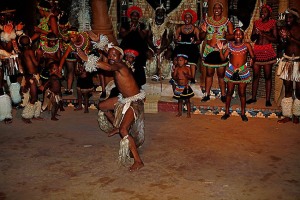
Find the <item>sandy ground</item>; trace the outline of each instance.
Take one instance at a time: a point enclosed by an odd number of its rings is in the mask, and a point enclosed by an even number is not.
[[[40,200],[44,199],[117,200],[123,199],[138,200],[182,200],[197,200],[201,199],[210,200],[277,200],[296,200],[300,198],[300,126],[291,123],[280,125],[276,124],[277,119],[270,119],[250,118],[247,123],[241,121],[240,117],[231,117],[226,121],[222,121],[219,116],[192,115],[191,120],[184,117],[176,118],[174,113],[168,113],[146,114],[146,141],[139,151],[146,166],[135,173],[129,172],[128,168],[117,164],[118,151],[120,138],[118,135],[108,138],[105,133],[100,131],[96,120],[97,110],[90,110],[89,114],[73,111],[72,107],[68,107],[65,112],[61,112],[60,120],[56,122],[49,120],[49,113],[41,113],[46,121],[35,121],[31,124],[24,124],[21,120],[19,111],[14,111],[14,119],[12,124],[8,125],[0,122],[0,199]]]

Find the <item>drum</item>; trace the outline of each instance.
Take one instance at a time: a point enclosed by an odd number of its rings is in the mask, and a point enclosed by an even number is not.
[[[4,64],[4,74],[8,76],[15,75],[17,75],[19,71],[18,60],[17,62],[18,56],[19,55],[11,55],[9,58],[5,59]]]

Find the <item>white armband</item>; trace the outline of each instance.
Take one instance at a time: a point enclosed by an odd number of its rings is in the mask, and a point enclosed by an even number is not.
[[[100,58],[96,56],[92,54],[93,55],[88,55],[88,61],[84,64],[85,68],[86,71],[89,72],[97,71],[97,63],[99,59]]]

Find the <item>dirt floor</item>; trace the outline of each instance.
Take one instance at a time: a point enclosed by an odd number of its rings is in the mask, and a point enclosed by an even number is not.
[[[276,123],[277,119],[250,118],[248,122],[242,122],[240,117],[231,116],[227,121],[220,120],[220,116],[192,115],[191,119],[184,117],[176,118],[174,113],[169,113],[146,114],[146,141],[139,151],[146,166],[136,172],[129,172],[127,167],[117,165],[117,161],[120,137],[117,135],[110,138],[97,127],[97,110],[90,110],[89,115],[82,112],[74,112],[72,107],[67,107],[65,112],[60,112],[60,120],[55,122],[49,119],[50,115],[45,111],[42,115],[46,121],[35,121],[31,124],[25,124],[21,121],[20,110],[14,112],[13,123],[8,125],[0,122],[0,199],[29,200],[57,199],[104,200],[200,200],[300,200],[300,125],[289,123],[282,125]]]

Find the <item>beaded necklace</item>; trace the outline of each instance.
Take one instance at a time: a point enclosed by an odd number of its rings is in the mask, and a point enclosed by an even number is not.
[[[221,20],[216,21],[213,17],[210,17],[206,18],[206,23],[207,21],[208,25],[215,27],[219,27],[222,26],[227,25],[227,24],[229,20],[229,19],[223,16],[222,16]]]
[[[219,39],[224,39],[224,32],[227,32],[227,25],[229,21],[229,19],[223,16],[219,21],[214,20],[213,17],[209,17],[205,19],[206,22],[208,26],[207,27],[207,37],[206,35],[207,40],[211,40],[213,36],[214,33],[217,33],[216,38]]]
[[[80,33],[79,36],[81,38],[81,42],[80,44],[76,44],[72,42],[69,44],[72,50],[74,51],[78,48],[82,49],[83,51],[86,50],[89,44],[89,41],[87,33],[83,32],[84,33]]]
[[[182,31],[186,34],[188,34],[192,32],[194,28],[194,26],[192,25],[182,25],[184,26],[183,29],[185,31]]]
[[[247,52],[247,47],[243,41],[243,43],[239,45],[235,45],[234,42],[229,42],[228,47],[232,53],[232,54],[237,55],[243,54]]]
[[[58,27],[59,34],[63,40],[66,40],[68,38],[68,34],[67,31],[62,31],[60,27]]]
[[[272,19],[270,19],[266,22],[262,22],[262,19],[258,19],[260,20],[255,21],[255,27],[262,31],[270,31],[273,27],[274,29],[275,23],[276,25],[276,20]]]
[[[58,40],[57,45],[56,43],[53,47],[49,47],[46,43],[42,45],[41,46],[41,47],[45,54],[46,53],[51,54],[52,53],[56,53],[58,51],[59,47],[59,42]]]

